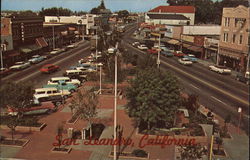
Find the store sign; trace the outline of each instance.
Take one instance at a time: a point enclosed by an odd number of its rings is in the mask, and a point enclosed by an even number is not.
[[[194,37],[193,36],[181,35],[181,39],[184,41],[190,42],[194,43]]]

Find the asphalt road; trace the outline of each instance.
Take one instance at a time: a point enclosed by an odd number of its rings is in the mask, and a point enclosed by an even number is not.
[[[78,47],[75,48],[62,53],[42,62],[38,64],[35,64],[28,68],[21,71],[18,71],[2,79],[2,81],[14,81],[19,82],[21,81],[25,83],[26,82],[33,83],[35,87],[36,88],[40,87],[43,85],[47,84],[47,81],[52,77],[62,76],[66,69],[70,68],[69,67],[77,64],[79,59],[83,58],[89,55],[90,55],[90,43],[87,41],[85,41],[80,43]],[[60,67],[60,71],[54,73],[48,74],[42,74],[39,70],[44,64],[55,64],[59,66]]]
[[[247,85],[237,81],[230,75],[221,75],[217,73],[211,71],[206,67],[202,65],[197,63],[190,66],[184,66],[179,64],[176,57],[168,58],[161,55],[161,62],[160,66],[162,71],[167,70],[171,72],[178,77],[185,92],[190,94],[194,94],[199,95],[199,101],[202,105],[207,107],[217,114],[224,118],[229,114],[232,115],[232,123],[238,125],[239,118],[238,107],[241,107],[243,111],[243,115],[241,128],[243,128],[248,134],[249,118],[249,88]],[[123,46],[125,46],[128,51],[139,55],[143,57],[146,53],[129,45],[136,40],[132,38],[132,34],[137,27],[131,27],[126,33],[124,37]]]

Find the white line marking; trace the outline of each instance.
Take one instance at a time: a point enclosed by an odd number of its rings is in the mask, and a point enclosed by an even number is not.
[[[213,96],[211,96],[212,98],[225,105],[228,105],[226,103],[220,100]]]
[[[189,85],[198,90],[200,90],[200,89],[192,84]]]

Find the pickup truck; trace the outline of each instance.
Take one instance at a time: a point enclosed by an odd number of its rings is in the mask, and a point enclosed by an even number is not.
[[[64,81],[59,81],[58,84],[48,84],[43,86],[43,88],[57,88],[59,90],[67,90],[72,93],[76,91],[77,90],[77,86],[73,84],[67,83]]]

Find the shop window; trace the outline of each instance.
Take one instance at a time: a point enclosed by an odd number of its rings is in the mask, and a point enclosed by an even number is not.
[[[232,42],[235,43],[236,39],[236,34],[233,34]]]

